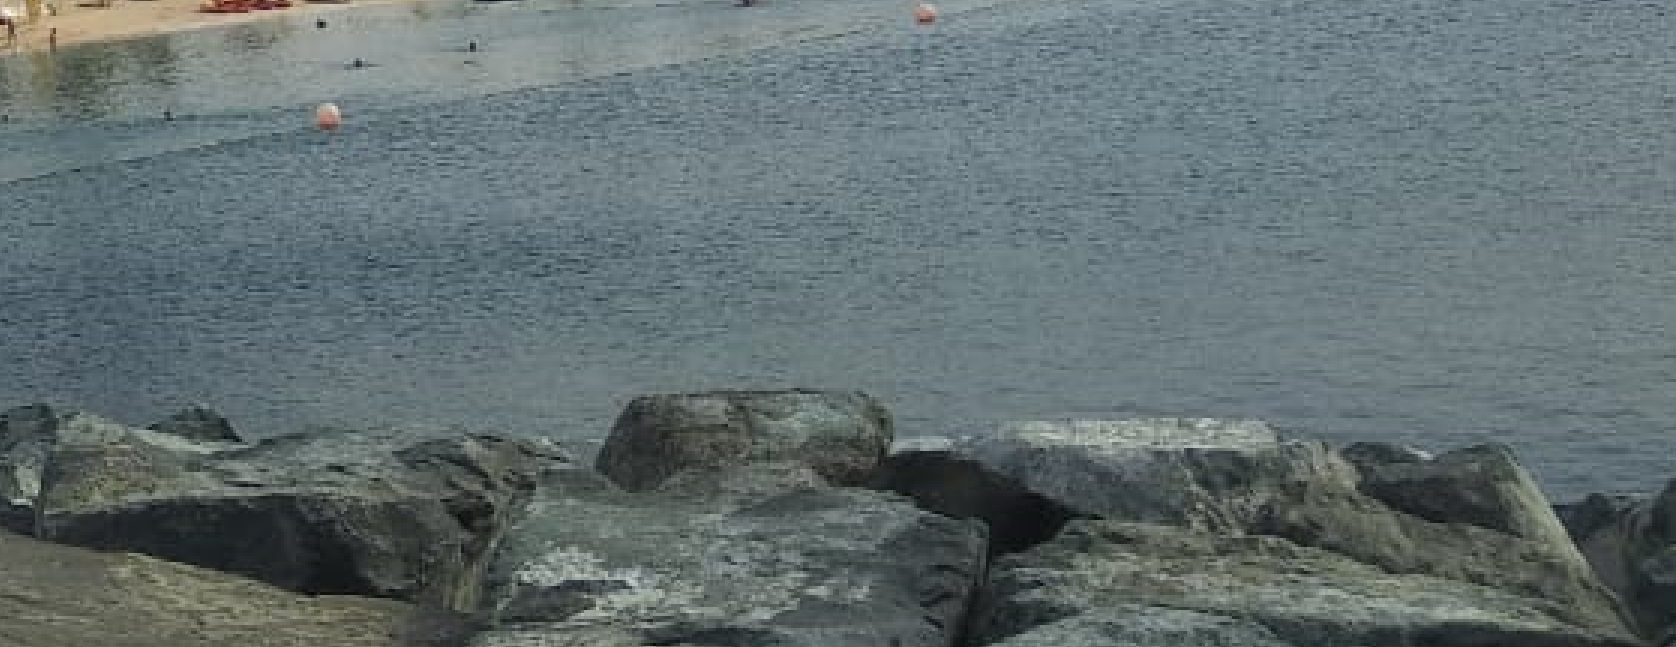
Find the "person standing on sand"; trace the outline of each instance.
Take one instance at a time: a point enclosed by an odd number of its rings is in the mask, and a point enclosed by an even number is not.
[[[0,24],[4,24],[6,31],[8,45],[16,46],[17,42],[18,20],[13,10],[8,7],[0,6]]]

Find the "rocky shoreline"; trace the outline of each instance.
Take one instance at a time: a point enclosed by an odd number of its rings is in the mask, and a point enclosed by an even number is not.
[[[1437,455],[1376,443],[1339,448],[1281,437],[1260,422],[1179,418],[1019,423],[973,437],[896,442],[889,411],[862,393],[790,390],[653,395],[631,401],[592,462],[556,442],[470,431],[334,430],[245,442],[221,416],[198,406],[144,429],[45,405],[16,407],[0,414],[0,643],[31,646],[310,645],[449,647],[716,647],[1221,646],[1282,647],[1533,646],[1622,647],[1676,644],[1676,484],[1648,497],[1597,496],[1553,507],[1506,447],[1480,445]]]

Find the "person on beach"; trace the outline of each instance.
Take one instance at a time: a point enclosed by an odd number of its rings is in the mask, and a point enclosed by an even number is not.
[[[16,45],[17,41],[18,21],[12,9],[8,7],[0,6],[0,23],[5,26],[8,45]]]

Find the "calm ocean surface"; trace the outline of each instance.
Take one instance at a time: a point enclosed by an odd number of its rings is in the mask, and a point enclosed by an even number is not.
[[[629,396],[649,392],[792,386],[866,389],[894,408],[902,435],[972,433],[1006,419],[1166,414],[1260,417],[1299,437],[1407,442],[1438,450],[1491,440],[1513,444],[1558,499],[1594,490],[1651,488],[1676,473],[1676,39],[1676,24],[1660,3],[1619,0],[951,0],[937,26],[915,28],[904,0],[775,0],[746,11],[721,0],[529,0],[519,3],[440,2],[329,14],[325,31],[307,19],[0,59],[0,404],[51,401],[143,424],[190,400],[210,403],[255,436],[320,424],[461,425],[572,437],[600,437]],[[349,126],[329,137],[307,127],[313,104],[339,102]]]

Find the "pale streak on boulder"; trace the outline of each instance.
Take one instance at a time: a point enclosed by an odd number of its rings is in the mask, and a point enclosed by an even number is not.
[[[268,439],[250,446],[211,445],[160,432],[135,429],[79,413],[61,422],[58,442],[50,454],[39,502],[38,534],[45,539],[94,548],[133,551],[243,575],[304,593],[369,595],[425,602],[452,609],[472,609],[488,554],[534,485],[538,471],[565,460],[538,443],[461,432],[431,439],[405,430],[312,433]]]
[[[1221,535],[1166,525],[1081,520],[1071,522],[1058,537],[1023,553],[1001,557],[993,567],[991,585],[978,612],[974,634],[977,644],[1025,645],[1236,645],[1242,647],[1410,647],[1417,644],[1429,647],[1635,647],[1640,641],[1625,633],[1581,627],[1562,619],[1563,603],[1428,575],[1390,573],[1335,553],[1301,546],[1276,537]],[[1138,640],[1127,643],[1101,640],[1116,628]]]
[[[491,629],[476,637],[472,647],[522,647],[663,645],[857,647],[952,647],[982,573],[985,553],[983,526],[918,510],[901,497],[866,490],[829,487],[806,466],[780,463],[743,466],[725,473],[686,475],[654,493],[627,493],[596,474],[580,470],[551,471],[524,518],[507,534],[491,569],[482,615]]]
[[[633,399],[620,415],[597,459],[596,468],[628,491],[651,490],[681,470],[723,470],[747,463],[766,461],[798,461],[809,465],[834,485],[855,485],[866,481],[891,444],[893,429],[888,411],[870,396],[859,392],[788,390],[784,391],[720,391],[691,394],[648,395]]]

